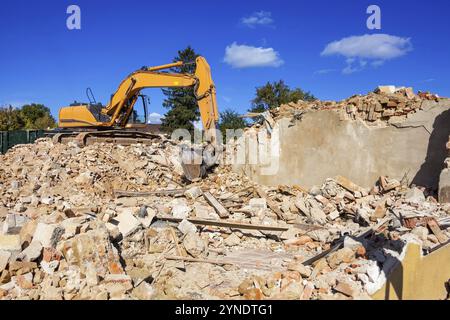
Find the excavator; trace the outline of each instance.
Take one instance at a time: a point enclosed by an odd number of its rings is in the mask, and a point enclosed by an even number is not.
[[[195,61],[195,74],[168,72],[164,70],[185,65],[183,61],[152,67],[144,67],[132,73],[123,80],[116,91],[112,96],[108,104],[104,106],[89,97],[90,92],[93,98],[92,91],[88,92],[90,103],[76,103],[60,109],[58,128],[52,133],[53,141],[63,143],[69,141],[75,141],[80,145],[86,145],[97,142],[106,142],[126,145],[135,143],[150,144],[157,136],[141,129],[147,122],[146,116],[143,124],[132,123],[133,109],[140,96],[143,102],[145,114],[147,116],[147,108],[146,97],[140,93],[145,88],[174,88],[193,87],[200,112],[202,124],[208,141],[207,151],[203,157],[202,163],[192,163],[193,161],[182,161],[182,165],[186,178],[191,181],[199,178],[204,175],[207,168],[211,167],[218,144],[216,131],[219,118],[216,96],[216,91],[209,65],[204,57],[198,56]],[[185,148],[181,155],[182,159],[192,159],[196,157],[191,152],[199,153],[198,149],[190,152]]]

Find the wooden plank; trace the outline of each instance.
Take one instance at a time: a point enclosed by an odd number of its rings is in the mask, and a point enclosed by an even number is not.
[[[166,190],[146,191],[141,192],[129,191],[118,190],[114,190],[114,194],[117,198],[122,197],[143,197],[155,195],[158,196],[172,196],[183,195],[186,190],[187,189],[170,189]]]
[[[221,218],[225,218],[229,217],[229,213],[227,209],[210,193],[208,192],[204,192],[203,195],[205,199],[216,211]]]
[[[260,187],[256,187],[255,190],[259,196],[260,197],[266,199],[266,202],[269,208],[277,215],[279,219],[284,220],[286,220],[283,214],[283,213],[279,207],[273,200],[269,199],[266,193]]]
[[[189,218],[185,219],[192,223],[196,225],[205,225],[231,228],[242,229],[262,230],[265,231],[286,231],[290,228],[286,227],[276,227],[264,225],[249,224],[233,222],[228,222],[217,220],[193,219]],[[181,222],[183,219],[170,216],[156,216],[155,218],[158,220],[174,222]]]
[[[428,226],[441,244],[445,243],[449,240],[447,236],[444,234],[440,228],[440,227],[437,222],[433,219],[434,220],[429,220],[427,223]]]
[[[174,228],[171,227],[170,229],[171,235],[174,241],[176,248],[178,256],[182,256],[180,257],[186,256],[183,251],[179,244],[179,239],[175,232]],[[186,269],[185,261],[181,261],[182,265],[182,269]]]
[[[229,261],[221,260],[201,259],[187,257],[175,256],[165,256],[166,259],[171,260],[179,260],[187,262],[193,262],[206,263],[222,265],[233,265],[236,263]]]

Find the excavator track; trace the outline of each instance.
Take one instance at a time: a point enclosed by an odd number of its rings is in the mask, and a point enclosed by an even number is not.
[[[96,143],[111,143],[124,145],[141,144],[149,145],[162,138],[160,135],[141,131],[121,130],[105,130],[101,131],[71,131],[54,133],[54,134],[49,133],[48,135],[51,136],[54,143],[67,143],[72,141],[76,143],[80,146],[90,145]]]

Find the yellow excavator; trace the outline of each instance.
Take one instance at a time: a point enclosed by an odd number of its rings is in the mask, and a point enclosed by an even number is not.
[[[204,57],[196,57],[194,74],[168,72],[163,70],[181,66],[186,63],[182,61],[151,67],[144,67],[132,73],[122,81],[115,93],[111,97],[110,101],[106,106],[96,103],[94,99],[89,98],[90,103],[76,103],[60,109],[58,129],[52,134],[54,142],[65,142],[72,139],[82,146],[96,142],[108,142],[124,144],[142,143],[149,144],[158,136],[140,129],[146,125],[146,116],[143,124],[133,124],[130,120],[133,116],[133,109],[138,98],[142,96],[145,114],[147,114],[147,106],[145,96],[141,95],[141,90],[148,88],[172,88],[193,87],[200,112],[202,124],[211,145],[217,145],[216,129],[219,118],[216,97],[216,90],[211,75],[210,67]],[[197,165],[183,165],[186,177],[192,180],[204,174],[205,168]]]

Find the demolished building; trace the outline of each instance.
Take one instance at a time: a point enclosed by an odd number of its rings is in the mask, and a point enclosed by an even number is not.
[[[415,95],[409,88],[386,93],[382,87],[378,93],[353,97],[343,102],[318,102],[289,104],[272,111],[265,126],[270,126],[271,138],[280,137],[279,172],[271,176],[262,176],[257,165],[219,165],[203,180],[191,183],[186,181],[178,158],[178,144],[161,136],[150,145],[131,145],[95,144],[80,148],[75,143],[55,144],[49,139],[39,139],[35,144],[16,146],[1,157],[0,180],[0,299],[250,299],[360,299],[387,298],[383,293],[392,291],[391,298],[416,298],[411,292],[415,288],[426,288],[423,279],[412,276],[411,266],[432,268],[448,260],[450,229],[450,205],[437,200],[437,186],[447,151],[439,145],[448,141],[448,101],[429,94]],[[424,292],[424,298],[445,299],[445,287],[436,287]],[[441,285],[450,277],[448,269],[433,273],[434,280]],[[253,139],[260,127],[256,126],[244,133],[244,139]],[[407,279],[400,286],[395,279]],[[273,129],[277,125],[282,128],[278,133]],[[405,272],[398,276],[400,266]]]

